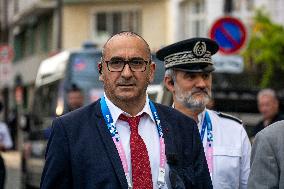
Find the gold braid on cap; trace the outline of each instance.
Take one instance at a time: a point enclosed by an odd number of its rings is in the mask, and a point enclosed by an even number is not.
[[[197,41],[194,46],[193,49],[193,51],[185,51],[172,54],[169,55],[164,58],[165,62],[165,68],[169,68],[178,65],[189,64],[196,63],[194,64],[203,63],[213,64],[211,57],[211,52],[209,51],[207,51],[206,43],[205,42]]]
[[[164,58],[165,64],[165,68],[169,68],[178,65],[197,63],[204,63],[213,64],[211,57],[211,52],[207,51],[201,56],[197,56],[193,51],[184,51],[182,52],[176,53],[169,55]]]

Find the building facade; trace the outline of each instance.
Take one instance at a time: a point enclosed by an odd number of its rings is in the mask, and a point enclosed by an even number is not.
[[[117,32],[124,30],[130,30],[136,32],[145,38],[153,51],[163,46],[186,38],[198,36],[208,37],[208,32],[214,21],[222,16],[229,15],[236,17],[243,21],[246,26],[249,34],[253,13],[256,8],[262,8],[267,10],[273,21],[284,25],[284,0],[169,0],[57,0],[0,0],[0,29],[1,39],[0,43],[7,43],[14,48],[14,58],[12,70],[12,81],[7,86],[10,92],[10,99],[14,99],[14,89],[17,84],[23,87],[23,96],[22,103],[25,109],[29,109],[29,105],[33,98],[33,88],[37,70],[41,61],[51,55],[64,49],[79,48],[84,41],[92,41],[100,46],[105,42],[108,37]],[[13,102],[8,106],[13,106]]]
[[[111,0],[107,1],[99,0],[77,0],[32,0],[28,1],[24,0],[1,0],[1,10],[4,9],[4,12],[1,11],[1,18],[5,16],[6,24],[8,32],[6,39],[8,44],[13,47],[15,56],[12,65],[12,80],[4,86],[9,92],[9,102],[8,106],[11,108],[17,104],[15,97],[15,89],[18,85],[22,87],[22,98],[20,103],[24,109],[29,110],[33,98],[34,84],[38,68],[41,61],[55,53],[67,49],[80,48],[83,42],[87,41],[91,41],[95,43],[100,47],[108,37],[122,30],[130,30],[136,32],[145,38],[150,44],[151,48],[156,49],[167,42],[169,36],[167,32],[167,26],[168,2],[164,0],[158,0],[154,1],[150,0],[137,1],[127,0]]]

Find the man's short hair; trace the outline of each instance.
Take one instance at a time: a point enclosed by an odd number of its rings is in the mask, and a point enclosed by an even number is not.
[[[171,77],[174,83],[176,80],[176,75],[173,68],[168,68],[170,69],[166,69],[165,72],[165,77]]]
[[[267,88],[265,89],[263,89],[258,92],[257,96],[257,100],[260,100],[258,99],[262,96],[270,96],[275,99],[278,100],[276,93],[273,89]]]
[[[71,92],[82,92],[81,88],[80,88],[75,84],[71,84],[70,88],[68,89],[68,93]]]
[[[149,45],[145,40],[144,38],[143,38],[138,34],[134,32],[130,31],[122,31],[120,32],[115,34],[110,37],[104,45],[102,49],[102,59],[104,59],[105,55],[105,50],[110,40],[116,37],[121,36],[125,36],[136,37],[142,40],[145,44],[150,57],[150,59],[152,59],[151,56],[151,51]]]

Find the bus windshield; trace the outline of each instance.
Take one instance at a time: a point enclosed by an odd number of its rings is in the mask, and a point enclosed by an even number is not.
[[[67,87],[70,87],[71,84],[76,84],[84,93],[85,104],[87,104],[98,99],[103,93],[102,87],[103,88],[102,82],[99,81],[99,74],[96,66],[100,60],[101,54],[100,52],[81,52],[79,53],[75,53],[71,54],[69,62],[69,74],[67,74],[69,77],[67,81]]]

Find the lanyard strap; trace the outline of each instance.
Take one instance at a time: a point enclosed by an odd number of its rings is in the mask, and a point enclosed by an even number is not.
[[[105,97],[102,97],[100,101],[102,113],[107,126],[113,140],[116,147],[122,163],[128,185],[128,188],[132,188],[132,184],[130,180],[130,176],[125,152],[123,148],[122,144],[120,140],[120,136],[119,135],[108,107],[106,103]],[[165,152],[165,146],[162,129],[157,111],[152,101],[149,100],[149,102],[150,108],[156,124],[159,136],[160,148],[160,164],[159,169],[158,180],[157,182],[160,189],[165,183],[165,163],[166,159]]]
[[[201,134],[201,141],[203,142],[205,130],[207,129],[207,138],[206,151],[205,153],[208,166],[209,171],[212,178],[213,164],[213,139],[212,124],[211,120],[207,111],[205,113],[205,117],[202,125]]]
[[[201,141],[203,141],[205,132],[206,128],[207,130],[207,142],[211,141],[212,143],[213,139],[212,127],[212,123],[211,120],[207,111],[205,113],[205,117],[203,122],[200,135],[201,135]]]

